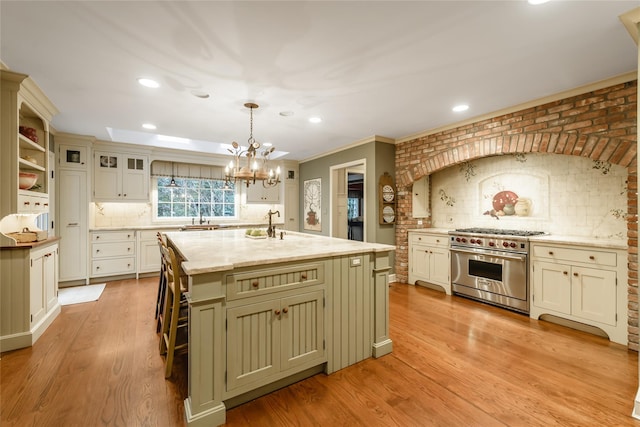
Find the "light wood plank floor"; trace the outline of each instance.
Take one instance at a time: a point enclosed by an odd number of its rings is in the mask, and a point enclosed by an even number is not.
[[[392,355],[368,360],[328,376],[321,374],[228,411],[228,426],[520,426],[640,426],[630,415],[637,386],[638,354],[605,339],[471,301],[419,287],[395,284],[390,286]],[[150,279],[109,282],[99,301],[63,307],[61,315],[33,347],[2,354],[0,362],[0,426],[184,426],[183,400],[187,392],[185,358],[178,358],[172,379],[165,381],[153,316],[157,280]]]

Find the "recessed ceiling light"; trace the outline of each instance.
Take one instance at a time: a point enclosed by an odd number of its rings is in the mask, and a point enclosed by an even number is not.
[[[310,117],[309,120],[310,123],[316,123],[314,124],[320,123],[322,122],[322,118],[318,117]]]
[[[157,88],[161,85],[158,82],[152,79],[146,78],[138,78],[137,82],[143,86],[150,88]]]
[[[532,5],[538,5],[543,4],[549,1],[550,0],[528,0],[528,3]]]
[[[293,116],[294,114],[294,112],[290,111],[283,111],[278,114],[285,117]]]
[[[155,125],[151,123],[145,123],[141,126],[145,129],[151,130],[155,130],[157,128],[156,125]]]
[[[270,147],[274,145],[273,144],[269,142],[266,142],[262,144],[266,147]]]
[[[452,108],[452,111],[457,112],[461,112],[465,111],[469,109],[469,106],[465,104],[460,104],[462,105],[457,105]]]

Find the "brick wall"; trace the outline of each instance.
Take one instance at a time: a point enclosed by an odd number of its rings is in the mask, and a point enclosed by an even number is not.
[[[430,221],[427,217],[420,226],[412,216],[411,187],[414,181],[424,176],[459,163],[484,157],[512,153],[549,153],[580,156],[615,164],[628,168],[629,178],[627,194],[628,205],[627,232],[628,238],[629,348],[638,351],[638,295],[637,156],[637,81],[632,81],[512,113],[464,125],[397,144],[396,149],[396,184],[398,188],[398,207],[396,227],[396,250],[395,273],[398,281],[406,282],[408,277],[408,251],[407,230],[430,226]]]

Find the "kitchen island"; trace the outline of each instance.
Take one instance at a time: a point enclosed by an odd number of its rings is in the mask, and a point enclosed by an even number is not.
[[[245,236],[245,230],[213,230],[184,233],[166,233],[168,244],[176,250],[188,283],[189,299],[189,391],[184,403],[187,422],[190,426],[208,426],[224,424],[226,409],[318,373],[329,374],[370,357],[378,357],[392,352],[392,343],[389,337],[388,296],[389,254],[395,247],[389,245],[359,242],[300,233],[288,232],[276,238],[251,238]]]

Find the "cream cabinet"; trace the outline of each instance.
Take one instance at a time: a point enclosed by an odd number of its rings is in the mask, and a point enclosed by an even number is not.
[[[609,335],[610,340],[627,345],[627,304],[626,285],[617,283],[626,279],[626,251],[593,247],[532,243],[531,248],[531,302],[530,317],[537,318],[544,314],[550,314],[562,318],[600,328]]]
[[[58,195],[59,199],[58,208],[58,232],[61,238],[60,245],[60,281],[87,280],[88,249],[88,222],[87,171],[80,169],[62,169],[58,169]]]
[[[260,181],[256,181],[256,183],[248,186],[250,187],[244,187],[246,190],[246,197],[247,203],[267,203],[276,204],[281,203],[281,196],[280,194],[283,186],[282,182],[272,187],[264,187]]]
[[[0,218],[10,214],[21,213],[37,213],[48,212],[49,201],[48,197],[49,191],[49,124],[57,110],[28,76],[0,69],[0,99],[1,103],[0,126],[0,147],[2,154],[0,158],[0,186],[3,194],[0,200]],[[35,184],[29,186],[20,184],[20,174],[28,174],[35,177]]]
[[[96,151],[94,155],[93,201],[145,202],[149,201],[149,184],[150,176],[148,164],[148,157],[144,155]]]
[[[443,289],[447,294],[451,295],[450,270],[450,256],[448,244],[448,235],[437,233],[429,233],[426,228],[422,230],[409,230],[409,283],[414,284],[425,284],[435,285]]]
[[[137,256],[138,255],[137,273],[159,272],[161,267],[161,260],[157,236],[158,232],[163,233],[176,230],[155,229],[151,230],[143,230],[137,232],[138,238]]]
[[[136,273],[136,232],[132,230],[124,230],[122,231],[103,231],[90,233],[91,247],[91,277],[113,276],[117,275],[132,274]]]
[[[2,313],[2,322],[0,322],[0,351],[3,352],[30,346],[39,338],[60,312],[60,306],[57,299],[58,287],[58,273],[57,269],[58,247],[56,241],[46,241],[33,247],[29,246],[10,248],[4,248],[0,250],[0,280],[3,284],[0,288],[0,313]]]
[[[412,189],[412,218],[421,218],[430,216],[430,212],[429,208],[430,204],[430,193],[429,176],[425,176],[418,180],[414,181]]]

